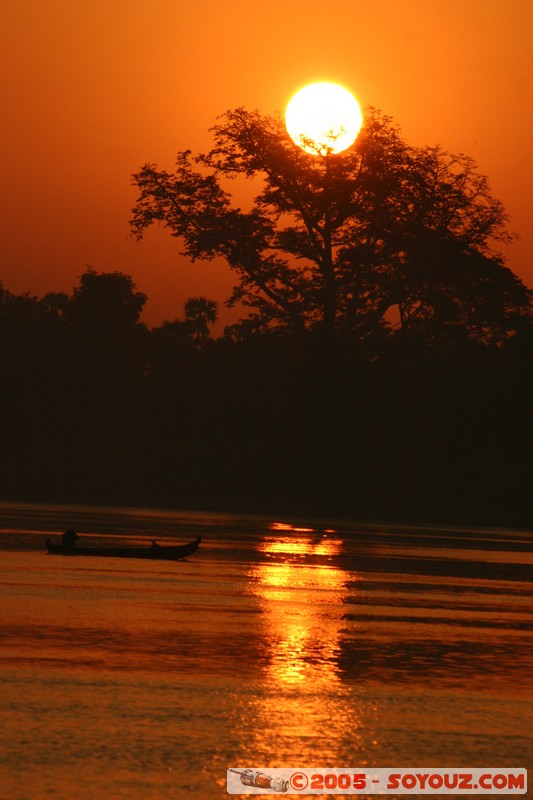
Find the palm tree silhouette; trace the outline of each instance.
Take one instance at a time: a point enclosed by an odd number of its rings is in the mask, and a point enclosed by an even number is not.
[[[194,297],[189,299],[185,302],[184,309],[186,322],[189,326],[195,340],[198,345],[203,344],[209,336],[210,331],[209,328],[217,321],[217,303],[204,297]]]

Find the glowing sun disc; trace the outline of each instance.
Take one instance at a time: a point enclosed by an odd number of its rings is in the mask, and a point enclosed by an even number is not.
[[[304,150],[315,155],[320,154],[338,153],[348,148],[356,139],[362,124],[362,115],[358,102],[348,90],[336,84],[324,82],[309,84],[297,92],[288,104],[286,111],[286,128],[293,141]]]

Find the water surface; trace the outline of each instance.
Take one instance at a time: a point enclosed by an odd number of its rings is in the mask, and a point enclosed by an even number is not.
[[[533,748],[532,673],[532,533],[523,531],[365,526],[327,521],[272,519],[150,510],[4,505],[0,507],[0,688],[2,700],[0,783],[5,800],[158,800],[189,797],[198,800],[225,797],[226,767],[349,766],[528,766]],[[47,556],[43,538],[57,535],[67,527],[75,527],[88,544],[175,542],[203,535],[202,547],[187,561],[175,563]]]

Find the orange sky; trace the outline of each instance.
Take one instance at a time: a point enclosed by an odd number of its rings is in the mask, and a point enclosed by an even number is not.
[[[529,0],[356,0],[254,3],[247,0],[181,2],[177,0],[96,0],[82,4],[66,0],[7,0],[3,7],[0,57],[2,64],[2,185],[0,281],[12,292],[70,291],[88,264],[100,272],[118,270],[128,273],[150,298],[144,318],[151,325],[180,315],[185,298],[200,294],[222,301],[228,296],[233,277],[221,264],[200,262],[194,266],[178,256],[179,244],[163,231],[152,230],[140,245],[129,238],[128,220],[136,196],[129,175],[147,161],[172,170],[177,149],[209,150],[209,129],[217,115],[238,105],[268,113],[284,109],[292,94],[304,84],[318,80],[337,81],[353,91],[362,106],[372,105],[393,116],[411,145],[436,144],[475,157],[481,172],[490,177],[493,194],[504,202],[520,240],[508,251],[508,264],[528,285],[533,286],[533,236],[530,223],[533,125],[532,51],[533,5]]]

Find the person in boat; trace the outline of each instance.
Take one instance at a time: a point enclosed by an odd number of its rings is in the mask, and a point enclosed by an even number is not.
[[[79,538],[79,537],[75,531],[71,529],[67,529],[62,536],[62,547],[67,550],[71,550],[74,549],[76,542]]]

